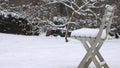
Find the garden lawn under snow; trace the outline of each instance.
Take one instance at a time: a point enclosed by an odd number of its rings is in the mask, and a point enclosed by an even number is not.
[[[0,33],[0,68],[77,68],[78,65],[82,59],[86,52],[83,46],[80,41],[70,38],[69,37],[69,41],[67,44],[64,40],[64,38],[58,37],[45,37],[44,35],[36,36],[26,36],[18,35],[4,34]],[[110,67],[111,68],[120,68],[120,39],[108,39],[110,40],[106,40],[106,41],[100,50],[100,52]],[[92,64],[90,68],[94,68]]]

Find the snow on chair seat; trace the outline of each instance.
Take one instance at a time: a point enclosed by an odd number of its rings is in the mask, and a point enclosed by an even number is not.
[[[71,36],[75,36],[86,37],[97,37],[97,35],[99,31],[99,29],[89,28],[83,28],[81,29],[80,29],[72,31]],[[102,33],[101,38],[103,38],[103,40],[106,36],[106,30],[104,29]]]

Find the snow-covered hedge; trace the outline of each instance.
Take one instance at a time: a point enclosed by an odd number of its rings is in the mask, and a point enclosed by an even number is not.
[[[21,34],[28,35],[32,35],[31,31],[32,27],[29,23],[25,18],[22,18],[22,16],[20,14],[12,12],[4,11],[0,11],[0,32],[4,33],[8,33]]]

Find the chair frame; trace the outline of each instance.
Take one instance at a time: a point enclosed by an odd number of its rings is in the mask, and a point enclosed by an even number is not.
[[[108,35],[110,31],[110,28],[114,14],[114,9],[110,11],[110,9],[109,11],[107,7],[105,10],[105,12],[102,19],[101,20],[102,23],[99,29],[99,31],[96,37],[91,37],[77,36],[71,36],[74,38],[81,41],[84,46],[85,50],[86,48],[87,53],[86,54],[79,65],[78,68],[88,68],[91,62],[93,62],[95,64],[96,68],[109,68],[108,64],[107,64],[102,56],[99,51],[103,44],[107,38]],[[106,26],[106,34],[105,38],[101,38],[102,34],[103,31]],[[109,17],[109,19],[110,20],[106,21],[107,14],[106,16],[107,12],[111,12],[112,13]],[[112,7],[114,7],[113,5]]]

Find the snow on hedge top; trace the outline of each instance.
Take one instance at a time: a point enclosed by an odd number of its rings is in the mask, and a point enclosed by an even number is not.
[[[87,28],[83,28],[81,29],[75,30],[71,32],[71,36],[76,36],[89,37],[96,37],[99,31],[99,29]],[[106,30],[103,30],[103,32],[101,38],[105,38],[106,36]]]
[[[3,11],[0,11],[0,15],[4,15],[4,17],[8,17],[8,15],[11,15],[12,17],[21,18],[19,17],[23,18],[24,16],[23,15],[19,13],[11,12],[5,10],[1,10]]]

